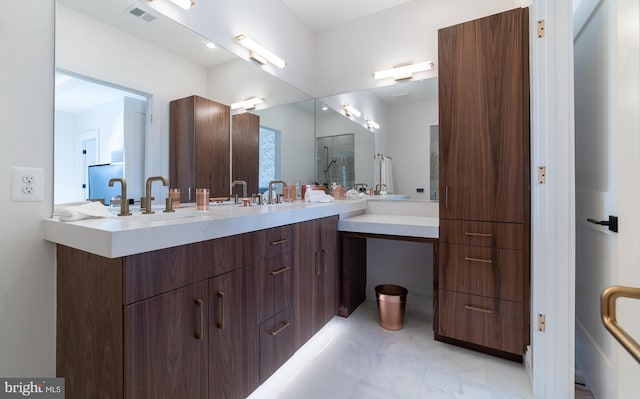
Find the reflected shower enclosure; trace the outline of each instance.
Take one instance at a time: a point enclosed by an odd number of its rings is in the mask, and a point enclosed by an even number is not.
[[[354,149],[355,135],[352,133],[346,134],[320,137],[316,138],[316,182],[328,186],[334,183],[345,186],[348,190],[355,185],[355,154]]]

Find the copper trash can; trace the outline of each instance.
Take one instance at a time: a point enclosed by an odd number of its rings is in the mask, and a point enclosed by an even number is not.
[[[408,291],[406,288],[396,285],[387,284],[375,286],[379,323],[384,329],[391,330],[399,330],[403,327],[406,299]]]

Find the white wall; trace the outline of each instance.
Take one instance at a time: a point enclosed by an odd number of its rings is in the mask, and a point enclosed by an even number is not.
[[[0,230],[0,359],[0,376],[25,376],[50,377],[55,375],[55,280],[54,247],[40,238],[41,220],[48,217],[52,210],[53,141],[54,1],[25,0],[18,2],[5,2],[0,16],[0,52],[2,56],[2,73],[0,77],[0,127],[3,141],[0,160],[0,183],[4,188],[0,200],[0,207],[3,220]],[[12,166],[23,166],[44,168],[45,199],[40,202],[12,202],[10,198],[11,170]]]

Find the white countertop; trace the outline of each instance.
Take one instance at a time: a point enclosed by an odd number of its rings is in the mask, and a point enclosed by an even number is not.
[[[155,214],[149,215],[136,214],[124,217],[100,218],[86,219],[73,222],[60,222],[57,217],[43,220],[43,239],[109,258],[114,258],[233,235],[336,215],[346,217],[362,213],[366,208],[367,204],[366,200],[339,200],[332,203],[305,203],[301,201],[282,204],[245,207],[234,205],[212,206],[207,211],[197,211],[193,205],[179,208],[173,213],[165,214],[160,207]]]
[[[340,231],[375,234],[430,238],[439,238],[439,218],[428,216],[411,216],[405,215],[365,213],[365,214],[353,216],[348,218],[339,220],[338,227]]]

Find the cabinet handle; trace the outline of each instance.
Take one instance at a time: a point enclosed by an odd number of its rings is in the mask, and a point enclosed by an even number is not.
[[[284,238],[282,239],[276,240],[271,242],[270,245],[274,246],[277,245],[290,241],[289,240],[288,238]]]
[[[485,233],[481,233],[465,232],[464,234],[468,236],[488,237],[493,237],[493,235],[491,234]]]
[[[274,331],[272,331],[269,333],[273,336],[275,336],[279,334],[290,326],[291,323],[288,321],[286,321],[280,328]]]
[[[224,293],[222,292],[218,292],[217,295],[219,302],[220,307],[221,321],[220,321],[216,323],[216,327],[219,329],[224,329],[225,317],[224,295]]]
[[[488,263],[492,263],[492,260],[490,259],[483,259],[477,258],[465,257],[466,262],[467,261],[476,262]]]
[[[449,191],[449,187],[447,186],[445,186],[445,208],[448,208],[448,203]]]
[[[194,303],[199,309],[199,329],[198,331],[194,331],[194,337],[199,340],[202,340],[204,335],[204,313],[203,300],[201,299],[195,299]]]
[[[290,269],[290,266],[283,266],[283,267],[277,270],[270,272],[270,275],[275,276],[284,272]]]
[[[465,305],[465,309],[475,311],[484,313],[491,314],[494,312],[490,309],[481,308],[470,305]]]
[[[192,188],[190,187],[188,187],[188,201],[191,201],[192,199]]]
[[[314,252],[314,260],[316,272],[316,276],[319,276],[320,274],[319,254],[318,252]]]

